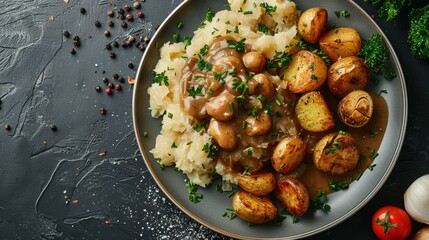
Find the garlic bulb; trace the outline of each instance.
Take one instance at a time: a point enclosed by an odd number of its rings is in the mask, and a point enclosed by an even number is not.
[[[410,217],[416,221],[425,224],[429,224],[429,174],[421,177],[416,180],[411,184],[407,190],[404,195],[404,202],[405,208]]]

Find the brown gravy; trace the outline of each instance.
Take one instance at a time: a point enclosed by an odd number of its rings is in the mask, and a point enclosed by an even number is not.
[[[276,91],[272,98],[263,100],[263,108],[258,107],[258,112],[267,112],[268,107],[273,111],[270,115],[272,124],[270,131],[265,134],[257,136],[248,136],[243,123],[247,120],[252,109],[261,104],[256,95],[248,95],[240,101],[236,116],[227,122],[229,126],[233,126],[233,135],[238,137],[236,147],[232,150],[225,150],[218,147],[219,151],[216,156],[216,160],[231,168],[235,173],[243,173],[246,167],[250,167],[250,173],[259,171],[266,166],[271,166],[270,161],[273,149],[280,140],[289,136],[301,137],[308,145],[308,153],[303,163],[304,167],[302,174],[298,177],[308,189],[311,198],[315,197],[319,191],[329,192],[329,183],[334,180],[340,181],[354,179],[365,171],[372,161],[370,160],[371,150],[377,151],[382,141],[387,123],[388,110],[385,100],[380,95],[372,94],[374,106],[374,113],[369,123],[363,127],[356,129],[337,125],[336,130],[341,130],[349,133],[355,138],[362,157],[356,169],[345,174],[337,176],[331,176],[324,173],[315,168],[312,158],[313,147],[327,132],[318,134],[307,132],[300,127],[296,119],[293,104],[297,101],[298,96],[289,92],[277,81],[275,85]],[[242,59],[244,53],[250,51],[250,46],[245,46],[244,52],[239,52],[229,47],[228,38],[218,38],[211,46],[206,56],[193,57],[189,59],[182,73],[181,84],[182,99],[181,104],[183,110],[205,124],[205,130],[209,127],[210,117],[207,113],[206,103],[220,94],[227,92],[237,97],[243,92],[236,87],[240,83],[248,84],[251,73],[247,72],[241,63],[225,63],[225,69],[234,68],[234,74],[224,73],[221,83],[215,75],[220,73],[209,67],[203,70],[199,64],[201,58],[212,67],[218,59],[227,56],[231,56]],[[325,90],[325,97],[332,111],[336,111],[339,100],[334,97]],[[197,95],[192,95],[188,89],[199,90]],[[269,74],[264,72],[271,81],[275,78]]]

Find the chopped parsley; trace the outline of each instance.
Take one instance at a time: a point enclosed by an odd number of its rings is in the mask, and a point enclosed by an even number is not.
[[[209,45],[206,44],[203,46],[204,47],[200,49],[200,53],[202,56],[206,56],[208,53],[209,49]]]
[[[371,149],[369,159],[372,161],[376,159],[379,155],[377,151],[375,149]]]
[[[197,68],[201,71],[208,71],[212,70],[213,65],[205,61],[203,57],[199,54],[198,57]]]
[[[251,167],[252,166],[244,166],[244,173],[243,171],[242,175],[250,175],[249,169],[250,171]]]
[[[313,74],[311,76],[312,81],[313,80],[318,80],[319,79],[317,75]]]
[[[329,187],[331,191],[335,191],[336,193],[336,191],[345,190],[349,188],[349,183],[346,181],[342,181],[334,180],[329,183]]]
[[[259,31],[265,34],[266,35],[270,34],[269,33],[269,29],[270,30],[268,26],[261,22],[259,22],[258,25],[258,31]]]
[[[179,33],[177,32],[175,33],[174,33],[172,37],[173,37],[173,41],[176,43],[180,42],[179,41]]]
[[[246,39],[244,37],[242,40],[238,41],[231,40],[227,40],[228,46],[229,48],[234,49],[238,52],[244,52],[245,50],[245,43],[244,43]]]
[[[260,6],[261,7],[265,9],[265,14],[270,15],[268,16],[272,16],[272,12],[275,12],[277,10],[277,6],[272,6],[265,2],[263,3],[261,3]]]
[[[213,159],[218,151],[218,149],[215,144],[212,144],[206,143],[203,147],[202,151],[206,153],[208,153],[208,157]]]
[[[316,210],[321,210],[326,213],[330,212],[331,208],[328,204],[325,203],[327,199],[327,193],[324,191],[319,191],[316,198],[311,200],[310,201],[310,209],[314,212],[318,211]]]
[[[277,52],[277,50],[273,58],[273,59],[268,61],[266,67],[267,70],[271,69],[276,68],[283,70],[287,68],[292,60],[292,56],[290,55],[286,52]]]
[[[184,38],[183,44],[184,42],[185,48],[186,49],[191,43],[192,37],[186,36]]]
[[[341,150],[341,146],[338,142],[337,140],[334,140],[332,145],[334,145],[330,148],[326,148],[325,150],[325,154],[333,154],[337,152],[339,150]],[[329,145],[329,142],[327,142],[327,145]]]
[[[167,71],[163,71],[162,73],[155,74],[155,76],[153,80],[154,83],[158,83],[160,86],[163,82],[165,86],[169,86],[169,84],[168,80],[169,80],[167,76],[165,76],[165,72]]]
[[[198,87],[197,88],[193,86],[194,87],[192,87],[187,90],[189,95],[190,96],[194,98],[196,98],[198,96],[204,96],[204,94],[202,92],[202,88]]]
[[[199,203],[203,197],[203,195],[202,194],[197,192],[199,186],[191,182],[187,182],[185,185],[188,190],[189,196],[188,194],[188,198],[191,202],[195,203]]]

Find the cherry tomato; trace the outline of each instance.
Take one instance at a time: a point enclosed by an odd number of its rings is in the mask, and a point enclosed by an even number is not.
[[[374,214],[372,218],[372,227],[373,231],[378,238],[382,240],[404,240],[410,235],[411,231],[411,222],[409,217],[407,213],[403,210],[397,207],[393,206],[386,206],[377,210]]]

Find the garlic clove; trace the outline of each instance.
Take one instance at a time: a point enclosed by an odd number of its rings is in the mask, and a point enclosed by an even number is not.
[[[412,183],[406,191],[404,195],[404,201],[405,209],[412,219],[420,223],[429,224],[429,173],[419,178]]]

